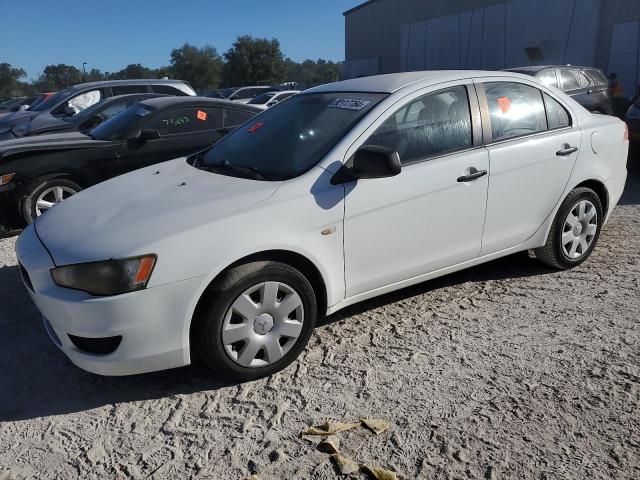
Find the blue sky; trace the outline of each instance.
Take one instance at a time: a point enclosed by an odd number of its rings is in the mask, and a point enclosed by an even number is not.
[[[296,61],[321,58],[336,60],[344,60],[344,19],[342,12],[359,4],[362,0],[282,0],[268,1],[246,0],[240,1],[198,0],[109,0],[105,2],[86,0],[0,0],[0,16],[2,20],[0,50],[0,60],[25,69],[30,80],[36,78],[47,64],[67,63],[81,68],[83,60],[88,63],[87,69],[98,68],[103,71],[117,71],[132,63],[140,63],[151,68],[168,64],[171,50],[187,42],[198,46],[213,45],[221,54],[229,48],[237,36],[245,34],[278,39],[284,54]]]

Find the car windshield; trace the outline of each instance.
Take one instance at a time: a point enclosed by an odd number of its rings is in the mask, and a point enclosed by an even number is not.
[[[268,93],[264,93],[259,95],[247,103],[252,104],[265,104],[275,96],[276,94],[275,92],[272,92]]]
[[[340,92],[342,93],[313,93],[297,95],[271,108],[256,118],[252,119],[217,143],[202,155],[194,165],[218,173],[237,173],[240,169],[254,173],[253,178],[277,181],[293,178],[306,172],[314,166],[380,101],[385,98],[386,94]]]
[[[111,141],[123,139],[124,135],[131,131],[142,119],[155,112],[156,108],[141,103],[133,105],[124,111],[101,124],[89,132],[90,137],[99,140],[107,140]]]
[[[44,111],[56,106],[59,103],[64,100],[70,98],[74,94],[78,92],[78,90],[74,88],[67,88],[56,93],[45,100],[39,103],[29,110],[38,111]]]

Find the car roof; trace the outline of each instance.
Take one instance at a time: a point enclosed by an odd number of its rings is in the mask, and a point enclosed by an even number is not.
[[[133,79],[129,80],[110,80],[91,82],[84,83],[73,85],[71,88],[81,89],[95,87],[105,87],[121,85],[147,85],[151,83],[158,85],[169,84],[186,84],[186,82],[182,80],[158,79]]]
[[[254,112],[262,112],[260,108],[249,105],[216,98],[192,96],[164,96],[160,97],[142,100],[141,103],[151,106],[158,109],[162,109],[177,106],[215,106],[242,110]]]
[[[470,78],[495,77],[504,76],[514,78],[514,73],[510,72],[467,70],[444,70],[440,71],[419,71],[387,74],[358,78],[331,83],[312,88],[304,91],[304,93],[341,92],[386,93],[393,93],[412,84],[423,82],[429,84],[434,84]]]
[[[547,69],[560,68],[568,69],[589,70],[600,70],[596,67],[589,66],[569,65],[546,65],[542,66],[531,66],[515,67],[507,69],[504,71],[517,72],[525,72],[528,74],[534,75],[542,71]]]

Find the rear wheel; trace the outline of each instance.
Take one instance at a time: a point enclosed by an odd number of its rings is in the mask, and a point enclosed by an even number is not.
[[[560,269],[566,269],[574,267],[585,261],[590,255],[594,249],[599,237],[604,216],[602,204],[597,194],[589,188],[576,188],[569,194],[559,209],[544,247],[539,248],[535,250],[536,257],[543,262]]]
[[[213,285],[211,294],[200,314],[199,323],[196,327],[194,340],[200,357],[212,370],[240,380],[250,380],[270,375],[288,366],[304,349],[313,330],[317,314],[317,304],[312,286],[302,273],[288,265],[277,262],[256,262],[232,269]]]
[[[23,219],[27,224],[32,222],[51,208],[59,203],[81,191],[83,188],[76,183],[65,178],[55,178],[47,180],[38,178],[25,189],[20,207],[20,212]]]

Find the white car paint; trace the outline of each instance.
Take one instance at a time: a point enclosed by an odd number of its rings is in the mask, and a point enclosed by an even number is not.
[[[99,374],[126,375],[190,364],[189,329],[198,300],[211,282],[230,265],[250,255],[279,249],[304,256],[318,269],[326,288],[328,315],[353,303],[516,252],[544,245],[555,214],[565,196],[580,183],[594,180],[606,187],[610,214],[622,194],[626,177],[627,142],[623,141],[624,124],[613,117],[590,114],[569,97],[526,76],[505,72],[442,71],[395,74],[344,81],[311,89],[302,94],[321,92],[386,92],[390,94],[369,112],[313,168],[298,177],[286,181],[266,182],[223,176],[193,168],[181,158],[109,180],[70,198],[25,229],[16,246],[18,257],[33,287],[28,291],[45,318],[48,331],[65,354],[80,367]],[[557,98],[570,112],[574,125],[563,131],[548,132],[486,146],[476,145],[468,150],[403,167],[400,176],[332,185],[329,179],[391,114],[415,97],[450,86],[482,82],[487,79],[513,81],[533,86]],[[54,285],[49,271],[56,266],[150,254],[157,254],[158,261],[146,290],[109,297],[98,297]],[[116,352],[102,356],[83,353],[69,342],[67,334],[91,337],[124,336]],[[458,183],[455,178],[468,173],[471,166],[490,173],[476,182]],[[554,153],[565,143],[580,146],[578,154],[559,159]]]

